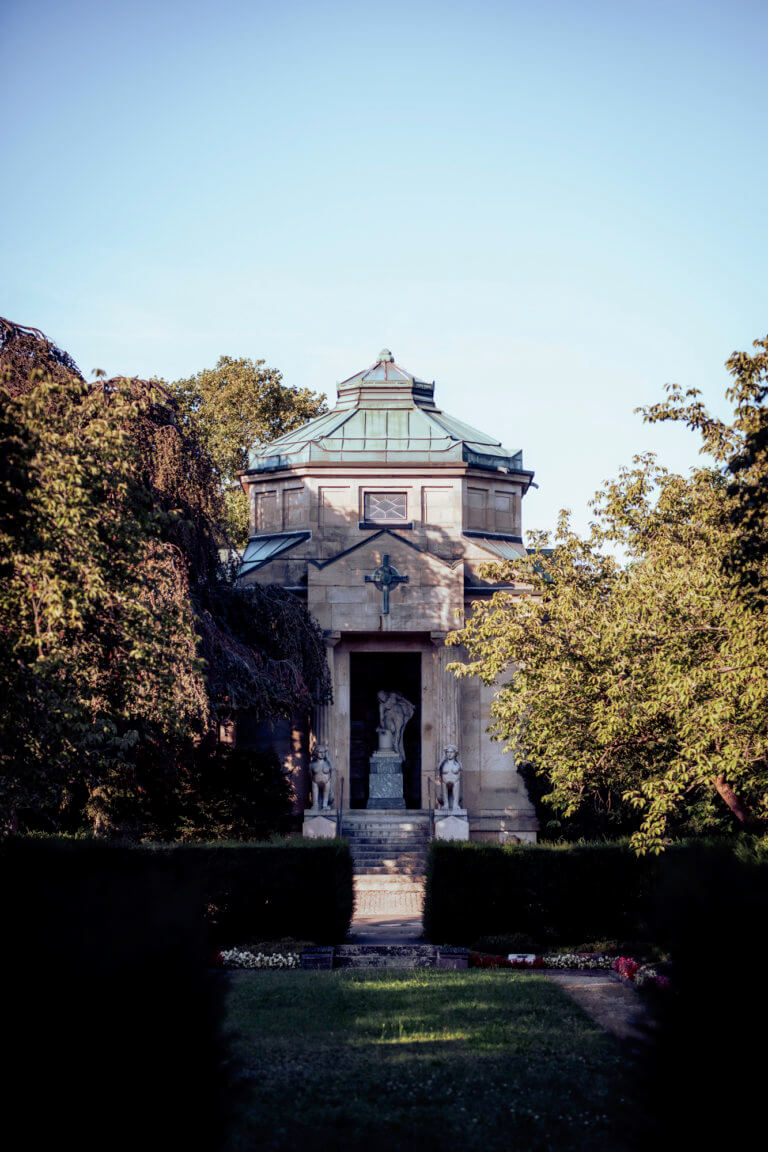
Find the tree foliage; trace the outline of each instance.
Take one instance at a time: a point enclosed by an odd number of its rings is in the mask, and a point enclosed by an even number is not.
[[[553,539],[539,533],[532,554],[518,562],[489,567],[487,574],[502,583],[517,583],[517,594],[497,592],[489,603],[479,605],[465,628],[450,639],[467,647],[469,659],[455,670],[501,684],[493,706],[495,733],[528,759],[547,784],[544,798],[568,820],[599,812],[606,828],[635,823],[634,844],[640,851],[661,849],[665,838],[686,822],[697,831],[712,826],[726,812],[736,827],[763,826],[768,816],[768,633],[765,610],[766,556],[760,536],[766,482],[764,386],[766,360],[735,353],[728,363],[735,381],[728,395],[735,404],[734,422],[727,425],[707,413],[695,390],[685,393],[670,385],[666,400],[644,411],[646,420],[682,420],[697,431],[716,466],[695,468],[685,477],[668,472],[650,455],[639,456],[596,496],[591,531],[584,539],[571,530],[567,513],[562,513]],[[620,563],[610,549],[623,551],[627,562]]]
[[[247,501],[238,481],[238,474],[247,468],[249,449],[256,444],[267,443],[326,411],[325,396],[308,390],[286,386],[279,371],[265,366],[265,361],[221,356],[215,368],[202,370],[191,377],[173,382],[169,387],[177,401],[180,419],[197,430],[213,460],[224,492],[228,531],[233,542],[240,548],[248,541],[248,512]]]
[[[4,322],[2,328],[0,410],[0,755],[2,816],[12,825],[21,809],[60,814],[83,810],[97,831],[173,832],[182,793],[189,809],[189,777],[205,768],[220,720],[245,707],[271,721],[328,698],[329,684],[321,633],[299,602],[279,588],[238,590],[219,563],[223,495],[210,456],[191,422],[180,420],[172,395],[158,382],[118,379],[87,384],[69,359],[35,331]]]
[[[230,840],[249,840],[266,838],[277,832],[286,833],[290,831],[291,796],[289,779],[283,771],[275,750],[257,751],[221,745],[206,760],[196,759],[184,774],[179,806],[178,835],[183,839]]]
[[[734,352],[725,363],[734,383],[726,390],[727,399],[735,406],[733,425],[726,425],[709,414],[698,399],[696,389],[684,393],[672,386],[666,401],[647,410],[648,421],[678,419],[699,433],[702,439],[702,449],[728,470],[729,480],[727,491],[732,538],[724,559],[726,569],[734,576],[738,586],[757,607],[765,606],[768,598],[768,410],[764,402],[768,393],[768,338],[753,342],[757,353]]]

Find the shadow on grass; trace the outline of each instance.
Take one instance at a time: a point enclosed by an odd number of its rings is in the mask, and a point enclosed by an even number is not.
[[[232,976],[227,1011],[241,1096],[229,1149],[365,1148],[367,1152],[405,1152],[454,1148],[489,1152],[496,1149],[603,1150],[628,1148],[627,1067],[620,1048],[545,978],[505,972],[340,972],[333,973],[253,972]]]

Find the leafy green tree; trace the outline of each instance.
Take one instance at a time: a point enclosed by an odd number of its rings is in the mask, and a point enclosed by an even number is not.
[[[265,838],[277,832],[286,833],[290,830],[291,800],[289,779],[283,772],[278,756],[273,750],[263,751],[221,746],[206,760],[197,759],[190,764],[183,774],[178,826],[180,839],[222,839],[237,840]]]
[[[268,442],[298,427],[327,410],[324,395],[284,385],[279,371],[266,367],[264,361],[222,356],[214,369],[206,369],[186,379],[175,381],[169,386],[178,403],[182,420],[193,423],[214,461],[225,496],[228,533],[232,543],[239,547],[245,546],[248,536],[248,505],[237,477],[247,467],[249,449],[256,444]]]
[[[684,420],[701,433],[703,447],[721,467],[695,469],[685,478],[659,467],[652,455],[640,456],[602,489],[594,502],[595,520],[587,538],[577,536],[563,512],[553,541],[544,533],[534,538],[534,553],[518,562],[490,567],[486,573],[503,583],[517,583],[518,594],[499,593],[477,608],[464,629],[450,639],[466,646],[469,658],[455,670],[500,685],[493,708],[496,735],[514,747],[549,784],[543,798],[567,820],[596,812],[622,829],[635,817],[634,842],[639,851],[659,850],[668,835],[687,823],[701,830],[718,821],[718,805],[736,827],[764,827],[768,814],[768,630],[763,605],[744,595],[732,559],[739,554],[740,505],[749,507],[738,479],[729,482],[724,463],[740,459],[752,428],[760,422],[759,390],[738,380],[731,394],[738,408],[730,426],[711,417],[693,392],[684,395],[672,386],[666,401],[647,410],[647,420]],[[765,580],[764,558],[749,554],[750,587]],[[749,466],[749,484],[758,488],[766,483],[758,457]],[[618,546],[628,558],[623,566],[610,551]],[[732,370],[742,364],[735,353],[729,362]]]
[[[219,564],[218,541],[223,499],[215,469],[192,424],[179,421],[175,402],[162,385],[138,380],[102,380],[90,385],[40,333],[4,322],[0,333],[0,525],[0,813],[9,827],[35,813],[57,821],[82,812],[96,832],[170,835],[179,829],[180,805],[189,811],[189,776],[216,770],[215,739],[219,722],[242,707],[269,721],[288,716],[328,697],[329,681],[321,633],[302,605],[282,589],[237,590]]]
[[[768,393],[768,338],[754,341],[755,355],[735,351],[725,363],[734,381],[725,393],[735,408],[733,424],[727,425],[713,417],[700,402],[696,389],[683,393],[672,385],[665,401],[648,409],[647,417],[650,421],[663,420],[683,421],[702,437],[702,449],[728,470],[730,481],[727,491],[730,522],[734,530],[730,546],[724,557],[725,568],[732,573],[742,591],[760,608],[768,603],[768,409],[764,402]]]
[[[0,392],[3,420],[0,561],[3,578],[0,583],[3,806],[7,820],[21,807],[45,807],[62,801],[76,780],[85,788],[87,812],[96,829],[107,823],[108,796],[131,784],[140,732],[153,744],[178,743],[188,730],[202,732],[209,722],[209,706],[195,636],[192,604],[183,594],[185,566],[175,547],[163,541],[151,503],[135,485],[135,443],[128,434],[139,407],[127,389],[93,389],[78,379],[59,384],[44,376],[29,392],[13,400]]]

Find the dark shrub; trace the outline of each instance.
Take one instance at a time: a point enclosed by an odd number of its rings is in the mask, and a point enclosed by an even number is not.
[[[648,1061],[650,1088],[647,1110],[651,1130],[640,1136],[644,1146],[684,1144],[704,1148],[722,1148],[761,1130],[764,1124],[764,1062],[759,1056],[768,1027],[768,1003],[761,963],[768,947],[768,866],[760,851],[727,852],[692,846],[681,867],[663,871],[659,894],[659,924],[673,956],[672,977],[676,995],[665,999],[663,1025]]]
[[[457,844],[433,842],[428,863],[425,926],[429,940],[459,943],[485,936],[521,934],[531,939],[539,949],[582,940],[647,935],[647,924],[656,877],[656,858],[638,859],[624,843],[565,846],[508,846],[478,843]]]
[[[536,945],[532,937],[522,933],[513,933],[500,936],[493,935],[480,937],[471,943],[472,950],[479,953],[501,956],[506,956],[512,953],[530,953],[535,951]]]
[[[220,746],[215,753],[190,769],[181,806],[179,832],[184,838],[233,840],[242,841],[261,840],[276,834],[286,835],[290,829],[292,805],[290,780],[282,768],[275,750],[258,750]]]
[[[296,838],[265,843],[187,845],[158,851],[169,852],[186,870],[191,868],[198,876],[212,922],[215,943],[220,947],[228,947],[248,940],[293,938],[331,944],[344,940],[353,911],[352,860],[347,842],[337,840],[320,841]]]
[[[32,1148],[71,1142],[77,1148],[216,1147],[218,1134],[221,1053],[219,1039],[221,978],[209,974],[206,927],[200,912],[202,895],[194,878],[169,854],[163,855],[87,840],[13,838],[0,843],[4,922],[3,983],[7,1004],[3,1032],[7,1045],[5,1126],[22,1134],[21,1145]]]
[[[538,949],[600,940],[645,941],[671,948],[681,913],[708,900],[703,877],[736,864],[738,848],[733,841],[720,841],[671,845],[662,855],[638,857],[626,842],[565,845],[507,846],[491,844],[434,842],[430,848],[424,921],[427,937],[434,942],[467,943],[483,937],[520,935],[530,938]],[[758,864],[754,849],[744,849],[740,864],[745,874],[757,878],[768,865]]]

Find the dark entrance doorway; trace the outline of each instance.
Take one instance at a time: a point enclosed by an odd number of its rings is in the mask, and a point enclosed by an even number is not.
[[[420,809],[421,803],[421,653],[355,653],[350,655],[350,808],[365,808],[368,800],[369,759],[378,746],[377,728],[379,720],[377,693],[382,690],[399,692],[415,705],[416,711],[404,730],[404,792],[407,808]]]

